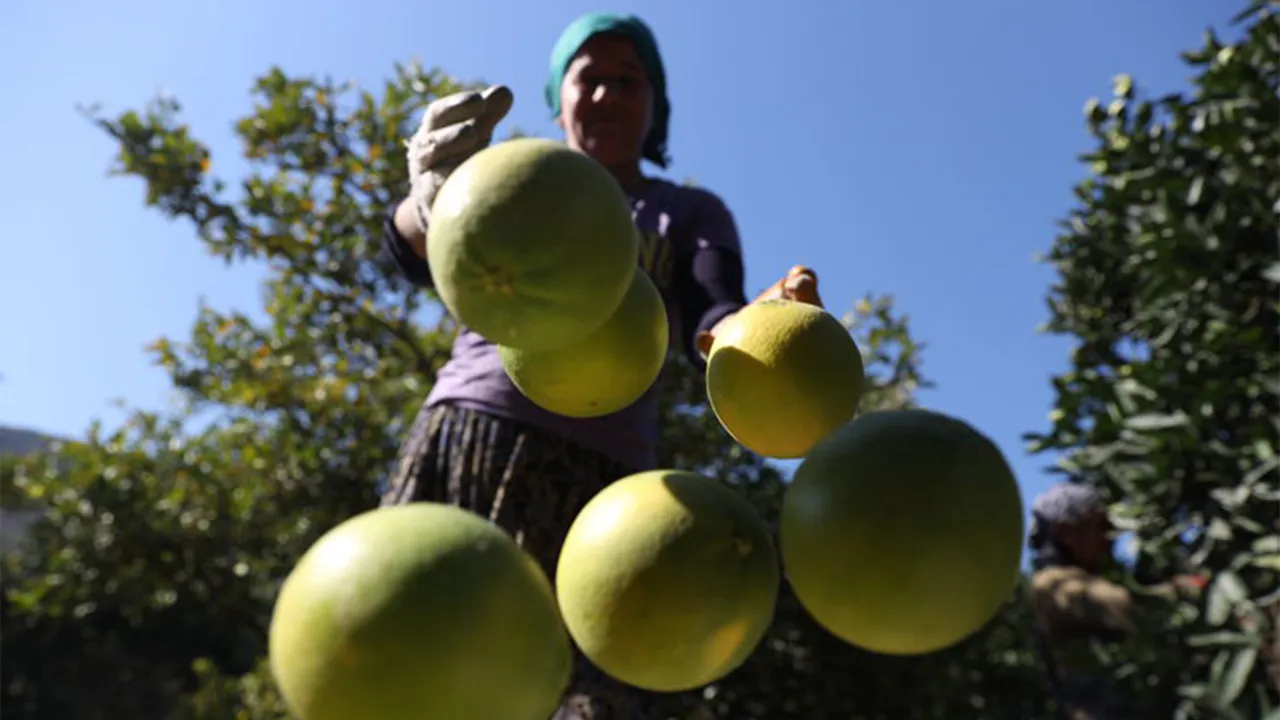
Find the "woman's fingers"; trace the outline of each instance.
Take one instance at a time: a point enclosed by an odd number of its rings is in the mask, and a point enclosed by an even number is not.
[[[816,272],[805,266],[798,265],[791,268],[784,277],[756,298],[755,302],[779,298],[802,302],[822,307],[823,305],[818,292],[818,280]]]
[[[715,338],[714,332],[702,331],[697,334],[695,341],[695,345],[698,352],[703,358],[708,357],[714,344]]]
[[[818,290],[818,279],[816,273],[807,267],[795,266],[784,279],[782,285],[782,296],[787,299],[823,307]]]
[[[774,299],[785,299],[813,305],[820,307],[824,307],[818,292],[818,281],[816,273],[808,267],[796,265],[786,275],[769,288],[756,297],[753,303]],[[695,338],[696,349],[705,357],[709,354],[718,332],[733,315],[730,315],[721,320],[711,331],[700,332]]]

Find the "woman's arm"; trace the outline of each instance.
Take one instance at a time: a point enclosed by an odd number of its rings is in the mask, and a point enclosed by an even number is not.
[[[817,276],[811,269],[804,266],[796,265],[786,275],[754,299],[752,303],[775,299],[783,299],[810,304],[822,308],[824,307],[817,290]],[[721,325],[726,324],[734,313],[730,313],[721,317],[718,322],[708,327],[706,331],[697,333],[694,341],[700,355],[704,357],[709,354]]]
[[[387,213],[383,223],[382,254],[400,269],[408,280],[415,285],[426,288],[433,288],[433,283],[425,251],[426,234],[421,231],[415,215],[415,209],[411,200],[404,200]]]
[[[697,338],[712,329],[721,321],[747,304],[744,289],[744,268],[741,255],[735,250],[720,246],[700,247],[676,263],[675,285],[681,301],[681,348],[699,369],[705,365],[705,358],[697,343]]]
[[[747,304],[744,287],[745,275],[739,235],[735,220],[723,201],[715,194],[702,189],[688,188],[686,198],[692,209],[683,234],[676,246],[683,250],[675,256],[673,282],[680,309],[681,348],[697,368],[705,366],[705,352],[699,348],[698,338],[710,331],[719,322]]]
[[[677,260],[675,282],[682,306],[682,346],[688,357],[700,368],[704,366],[718,328],[747,303],[744,288],[744,271],[737,228],[731,213],[717,196],[704,190],[692,190],[698,208],[690,224],[691,234],[683,245],[695,249]],[[811,269],[798,265],[751,302],[780,298],[823,306],[817,290],[817,276]]]

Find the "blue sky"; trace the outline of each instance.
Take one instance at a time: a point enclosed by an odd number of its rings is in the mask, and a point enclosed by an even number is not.
[[[393,62],[418,58],[464,79],[482,78],[512,85],[517,103],[505,126],[553,135],[541,98],[549,49],[563,26],[581,12],[597,9],[638,11],[654,26],[669,69],[673,106],[672,177],[694,179],[725,197],[740,224],[747,255],[749,292],[760,290],[796,262],[818,269],[828,307],[839,314],[866,292],[893,293],[927,348],[926,372],[939,386],[921,398],[926,405],[963,417],[995,438],[1012,460],[1029,498],[1047,484],[1044,458],[1026,458],[1020,434],[1045,427],[1051,400],[1048,377],[1065,367],[1069,342],[1036,335],[1052,273],[1032,256],[1048,248],[1084,169],[1075,158],[1087,145],[1081,108],[1090,96],[1108,94],[1111,77],[1125,71],[1158,93],[1184,88],[1188,73],[1176,53],[1197,45],[1207,25],[1223,26],[1243,1],[1211,3],[973,0],[963,3],[666,1],[598,3],[471,0],[454,4],[376,0],[360,5],[332,0],[196,3],[9,0],[0,13],[0,93],[8,109],[0,118],[0,215],[10,222],[0,240],[0,422],[77,436],[94,417],[113,424],[123,416],[112,400],[154,410],[169,403],[167,376],[149,364],[141,348],[160,334],[185,337],[201,297],[220,309],[258,309],[257,274],[224,266],[203,254],[190,228],[144,208],[141,183],[105,176],[114,149],[108,138],[75,112],[76,103],[100,102],[107,113],[140,106],[162,89],[180,99],[195,133],[213,147],[215,171],[233,176],[238,166],[231,124],[249,110],[248,88],[273,63],[292,73],[330,74],[372,86],[389,73]]]

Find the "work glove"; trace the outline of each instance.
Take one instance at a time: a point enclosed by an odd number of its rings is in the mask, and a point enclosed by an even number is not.
[[[507,86],[493,85],[482,91],[465,91],[437,99],[428,105],[419,128],[407,143],[408,170],[411,184],[410,193],[420,230],[426,234],[432,204],[439,190],[453,170],[474,154],[490,144],[495,127],[511,109],[514,95]]]
[[[753,303],[774,299],[785,299],[824,307],[818,291],[818,279],[815,271],[807,267],[798,265],[791,268],[786,275],[756,297]],[[697,348],[704,358],[708,356],[717,334],[731,315],[720,321],[709,331],[700,332],[696,340]]]

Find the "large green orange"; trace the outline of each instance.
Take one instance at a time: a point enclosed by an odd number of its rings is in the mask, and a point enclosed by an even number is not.
[[[688,472],[660,469],[619,479],[592,498],[572,524],[559,557],[556,580],[557,593],[566,627],[582,651],[600,670],[630,685],[655,692],[672,692],[698,687],[719,679],[738,667],[758,645],[771,621],[780,581],[778,559],[767,527],[751,506],[723,483]]]
[[[605,322],[620,303],[637,269],[639,242],[626,195],[611,174],[596,161],[555,141],[522,137],[492,146],[472,156],[454,171],[433,201],[427,251],[437,294],[455,318],[494,343],[515,348],[538,350],[555,348],[581,339]]]
[[[539,567],[506,533],[479,516],[451,506],[420,503],[364,512],[329,531],[306,552],[284,583],[276,602],[270,628],[269,644],[271,669],[291,710],[302,720],[400,719],[447,718],[454,720],[545,720],[553,713],[571,675],[570,643],[559,619],[551,586]]]
[[[743,446],[762,456],[787,459],[803,457],[815,444],[854,417],[861,397],[864,379],[862,355],[847,329],[834,316],[819,307],[789,300],[771,300],[750,304],[735,314],[718,334],[707,359],[706,386],[711,407],[726,430]]]
[[[636,272],[627,294],[611,318],[584,339],[552,350],[532,351],[499,346],[500,359],[508,375],[525,396],[544,409],[563,416],[585,418],[610,414],[630,406],[648,391],[660,373],[668,350],[669,330],[666,311],[660,292],[645,272]]]
[[[1019,571],[1024,513],[1016,478],[996,444],[965,422],[925,409],[871,412],[836,431],[813,449],[797,469],[784,497],[779,538],[786,575],[801,603],[818,622],[844,641],[878,653],[903,655],[933,652],[957,643],[982,627],[1009,596]]]

